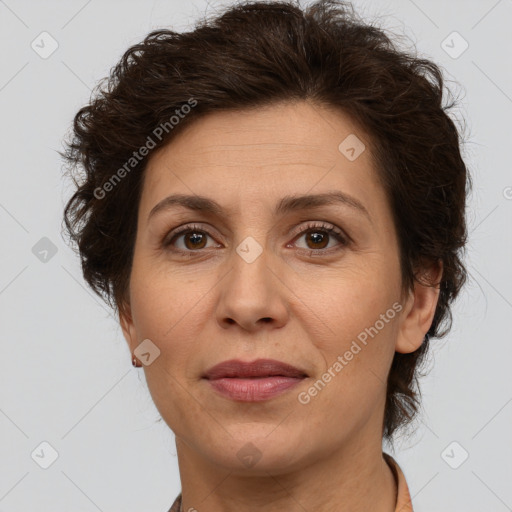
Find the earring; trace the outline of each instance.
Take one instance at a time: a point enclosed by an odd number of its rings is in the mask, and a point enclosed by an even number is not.
[[[137,368],[142,367],[142,365],[138,362],[136,357],[135,356],[134,354],[132,357],[132,365]]]

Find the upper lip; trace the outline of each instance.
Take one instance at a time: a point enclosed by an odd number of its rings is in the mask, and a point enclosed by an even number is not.
[[[241,360],[232,359],[220,363],[210,368],[202,377],[211,380],[223,378],[263,377],[270,376],[280,376],[301,378],[308,376],[306,372],[289,364],[280,361],[269,359],[258,359],[252,362],[245,362]]]

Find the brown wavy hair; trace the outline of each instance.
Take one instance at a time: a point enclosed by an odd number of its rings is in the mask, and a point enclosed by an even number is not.
[[[369,134],[372,159],[389,201],[398,235],[403,290],[411,290],[424,263],[443,262],[442,281],[427,284],[440,287],[439,299],[431,327],[419,349],[409,354],[395,353],[388,379],[382,436],[391,442],[394,431],[412,421],[421,403],[417,377],[431,338],[445,336],[453,324],[450,306],[468,277],[461,255],[467,236],[465,205],[471,179],[461,155],[462,137],[448,113],[457,103],[443,104],[445,84],[441,67],[409,50],[402,50],[384,30],[362,20],[347,1],[319,0],[304,9],[290,1],[259,1],[234,4],[214,17],[200,19],[190,32],[178,33],[168,29],[153,30],[139,43],[131,46],[93,91],[90,102],[78,111],[62,155],[76,188],[65,207],[64,220],[69,239],[78,247],[84,279],[118,313],[128,302],[128,292],[143,174],[150,154],[141,158],[127,171],[126,163],[151,139],[157,148],[169,142],[177,133],[203,115],[217,111],[255,108],[281,102],[306,100],[345,112]],[[159,139],[153,135],[158,126],[168,126]],[[121,178],[112,186],[113,174],[124,167]],[[178,123],[170,127],[171,116],[180,116]],[[98,190],[109,191],[101,198]],[[195,107],[185,109],[193,100]]]

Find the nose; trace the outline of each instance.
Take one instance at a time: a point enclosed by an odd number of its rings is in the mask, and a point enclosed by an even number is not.
[[[291,292],[284,282],[282,269],[277,269],[278,263],[271,253],[264,249],[254,261],[245,258],[234,250],[231,259],[231,269],[219,285],[220,290],[216,313],[219,324],[224,328],[237,325],[243,330],[251,332],[263,329],[273,329],[283,327],[288,320],[289,314],[287,297]]]

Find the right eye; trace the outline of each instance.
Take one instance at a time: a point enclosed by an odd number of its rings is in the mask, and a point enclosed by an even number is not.
[[[213,238],[210,234],[199,226],[195,225],[186,225],[171,233],[162,243],[164,249],[179,252],[195,252],[205,248],[207,237]],[[183,247],[176,247],[175,242],[181,238],[183,239]]]

